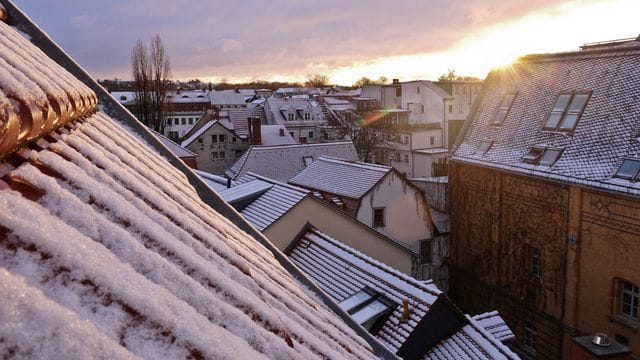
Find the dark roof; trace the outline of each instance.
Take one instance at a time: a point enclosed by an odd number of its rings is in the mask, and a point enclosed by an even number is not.
[[[461,313],[431,281],[419,281],[375,260],[308,225],[286,251],[295,264],[308,274],[319,286],[339,303],[358,291],[366,287],[383,295],[396,304],[393,312],[380,329],[376,336],[392,350],[409,358],[468,358],[481,359],[518,358],[514,354],[474,320]],[[410,313],[408,321],[401,321],[402,309],[401,303],[408,298]]]
[[[391,357],[387,351],[356,327],[352,329],[329,309],[337,310],[333,302],[321,303],[322,293],[308,290],[310,285],[286,259],[224,203],[154,137],[69,58],[9,2],[3,1],[10,11],[10,18],[48,51],[46,55],[14,29],[0,21],[0,59],[17,64],[0,72],[0,100],[10,96],[15,102],[0,102],[1,130],[2,151],[0,195],[0,317],[4,319],[0,332],[3,342],[0,357],[40,357],[63,354],[73,357],[107,357],[244,358],[269,357],[370,358],[376,354]],[[27,132],[13,141],[12,121]],[[97,106],[95,93],[78,80],[78,76],[100,94],[101,108]],[[33,114],[13,112],[17,105],[35,110]],[[66,66],[62,68],[48,57],[49,52]],[[43,121],[35,107],[48,110]],[[153,151],[145,142],[159,148],[162,156]],[[202,199],[214,200],[215,208],[206,204]],[[27,147],[15,152],[15,143]],[[123,118],[113,117],[106,112],[120,114]],[[20,45],[9,47],[9,41]]]
[[[625,158],[640,158],[640,86],[640,42],[633,42],[621,46],[604,47],[574,52],[525,56],[508,68],[493,70],[489,75],[466,123],[453,158],[454,160],[582,185],[640,195],[640,183],[619,179],[613,177]],[[559,94],[572,91],[584,92],[591,94],[585,109],[573,132],[564,132],[544,130],[543,125],[546,121]],[[551,167],[524,163],[523,158],[535,145],[562,150],[561,156]],[[516,98],[502,126],[491,125],[502,100],[506,93],[517,93]],[[482,142],[493,143],[485,155],[475,153]]]

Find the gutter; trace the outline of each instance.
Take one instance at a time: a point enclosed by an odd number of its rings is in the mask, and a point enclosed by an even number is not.
[[[194,187],[202,201],[224,216],[272,252],[274,256],[285,269],[298,281],[317,295],[329,309],[337,315],[372,347],[374,353],[382,359],[400,359],[356,322],[343,310],[323,291],[264,236],[249,223],[236,211],[219,197],[197,174],[175,155],[123,106],[117,101],[78,64],[23,12],[9,0],[0,0],[0,4],[4,6],[8,14],[10,25],[14,26],[31,37],[31,42],[39,48],[48,56],[95,92],[99,100],[99,109],[120,122],[138,135],[176,168],[187,176],[190,184]]]

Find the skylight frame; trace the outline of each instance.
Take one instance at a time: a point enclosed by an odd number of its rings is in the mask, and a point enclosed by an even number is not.
[[[473,155],[481,157],[485,156],[492,147],[494,143],[494,140],[482,140],[476,149],[476,150]]]
[[[541,166],[552,167],[560,158],[564,152],[564,148],[560,148],[547,146],[543,145],[535,145],[530,148],[529,152],[522,157],[522,162],[532,165]],[[555,156],[547,160],[543,160],[549,155],[554,156],[551,154],[555,154]]]
[[[614,174],[613,177],[627,180],[632,181],[637,181],[640,176],[640,158],[625,158]],[[636,164],[636,168],[633,174],[631,175],[625,175],[620,173],[620,171],[627,162],[637,163]]]
[[[591,91],[566,91],[558,94],[552,108],[548,114],[542,128],[544,130],[553,132],[566,133],[570,134],[574,132],[588,105],[593,92]],[[583,96],[587,96],[583,104],[579,109],[573,109],[572,106],[577,99]],[[568,98],[565,105],[559,108],[557,106],[561,98]],[[569,127],[566,124],[569,118],[574,118]]]
[[[511,110],[517,98],[518,92],[514,92],[508,93],[503,94],[502,99],[498,108],[491,123],[492,126],[499,126],[503,125]],[[514,97],[508,103],[507,107],[505,103],[510,96]]]

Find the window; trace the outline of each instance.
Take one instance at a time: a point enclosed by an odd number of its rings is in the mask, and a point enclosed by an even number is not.
[[[553,107],[542,129],[548,130],[568,132],[572,132],[575,128],[579,119],[584,111],[590,97],[591,93],[572,92],[568,93],[559,94]]]
[[[181,118],[181,123],[182,125],[186,125],[186,118]]]
[[[424,104],[421,104],[421,113],[424,113],[425,111],[425,109]]]
[[[633,181],[637,180],[640,172],[640,159],[624,159],[623,163],[614,175],[616,177]]]
[[[476,150],[474,154],[474,155],[483,156],[488,152],[493,144],[493,141],[491,140],[484,140],[486,141],[482,141]]]
[[[531,351],[534,352],[536,351],[536,339],[537,335],[535,327],[529,323],[525,323],[524,328],[524,333],[523,344],[525,348],[526,349]]]
[[[168,125],[172,125],[173,123],[173,122],[172,118],[167,118],[166,120],[166,124]]]
[[[382,327],[395,308],[395,304],[384,296],[376,291],[366,287],[347,298],[338,304],[341,308],[351,315],[353,319],[365,328],[372,334],[376,334],[378,330]]]
[[[237,138],[234,136],[233,138],[232,136],[232,141],[233,143],[237,142]]]
[[[417,94],[420,94],[420,86],[417,86],[416,91]]]
[[[311,156],[304,156],[303,159],[303,161],[305,165],[305,167],[310,166],[313,161],[313,157]]]
[[[225,159],[225,153],[224,151],[220,151],[219,156],[220,159]]]
[[[213,152],[211,153],[212,157],[213,160],[217,160],[218,158],[218,152]]]
[[[638,319],[638,310],[639,294],[639,290],[637,286],[629,282],[622,280],[618,280],[619,296],[619,307],[618,312],[619,314],[631,319],[636,320]]]
[[[181,124],[180,123],[180,119],[179,118],[175,118],[174,120],[174,124],[177,125]]]
[[[308,134],[308,138],[310,139],[314,138],[314,134],[313,131],[309,131]]]
[[[453,113],[453,105],[449,105],[448,107],[448,111],[449,113]]]
[[[212,134],[214,135],[211,135],[211,142],[213,143],[217,143],[218,141],[217,135],[216,134]]]
[[[307,142],[307,138],[305,137],[299,137],[299,143],[302,144],[306,144]]]
[[[295,114],[293,113],[288,113],[288,121],[294,121],[295,119]]]
[[[540,250],[536,247],[531,247],[530,250],[530,271],[531,275],[538,278],[541,277],[541,265]]]
[[[552,148],[548,148],[540,145],[536,145],[531,148],[529,152],[523,157],[522,161],[529,164],[537,165],[546,166],[550,167],[558,160],[562,153],[563,149]]]
[[[225,142],[225,135],[223,134],[219,134],[218,137],[218,141],[221,143]]]
[[[433,245],[431,240],[423,240],[420,244],[420,259],[422,264],[432,263],[433,259],[432,248]]]
[[[311,120],[311,114],[307,112],[305,112],[304,115],[304,120],[307,121]]]
[[[192,118],[188,118],[188,123],[189,125],[193,125],[193,123],[194,119]]]
[[[432,147],[435,143],[435,138],[434,136],[430,136],[430,144]]]
[[[404,163],[409,163],[409,157],[406,153],[404,156]]]
[[[240,150],[235,150],[235,157],[237,158],[241,156],[242,155],[242,151]]]
[[[385,225],[385,209],[383,208],[377,208],[373,209],[373,226],[376,227],[384,227]]]
[[[504,122],[515,100],[517,93],[510,94],[505,94],[493,120],[492,125],[502,125]]]

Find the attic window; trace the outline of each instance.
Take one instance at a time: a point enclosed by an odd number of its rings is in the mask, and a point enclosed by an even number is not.
[[[550,114],[549,115],[543,129],[548,130],[567,132],[572,132],[577,125],[577,123],[585,109],[591,94],[590,92],[573,92],[559,94]]]
[[[508,115],[518,93],[512,93],[510,94],[505,94],[500,105],[491,125],[502,125]]]
[[[312,164],[313,162],[313,157],[311,156],[304,156],[303,159],[305,166],[306,167]]]
[[[623,163],[618,170],[614,175],[614,177],[625,179],[632,181],[637,180],[640,172],[640,159],[624,159]]]
[[[392,313],[395,307],[394,303],[381,294],[369,288],[366,287],[359,291],[339,303],[339,306],[353,317],[353,319],[365,328],[371,333],[375,335]]]
[[[491,140],[484,140],[486,141],[482,141],[476,150],[474,154],[475,155],[480,156],[484,156],[489,150],[493,144],[493,141]]]
[[[530,150],[528,154],[523,157],[522,161],[529,164],[545,166],[551,167],[558,160],[562,153],[563,149],[556,148],[552,148],[541,146],[533,146]]]

